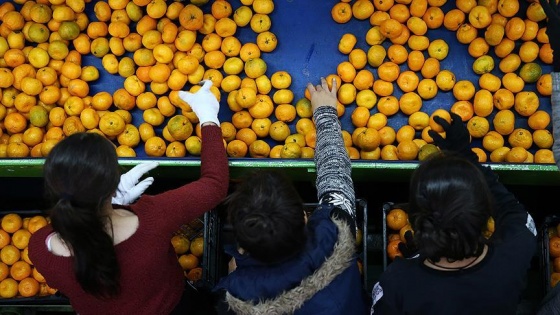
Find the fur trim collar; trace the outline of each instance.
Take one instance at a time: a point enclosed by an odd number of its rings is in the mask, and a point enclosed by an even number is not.
[[[318,292],[326,287],[339,275],[350,266],[355,253],[355,241],[350,230],[350,228],[346,221],[334,218],[332,219],[338,230],[338,240],[334,247],[332,255],[326,259],[324,263],[310,276],[302,280],[299,286],[284,292],[280,295],[273,299],[266,300],[262,300],[255,304],[250,301],[244,301],[234,297],[228,291],[226,294],[226,300],[229,306],[236,314],[259,315],[292,314],[299,309]]]

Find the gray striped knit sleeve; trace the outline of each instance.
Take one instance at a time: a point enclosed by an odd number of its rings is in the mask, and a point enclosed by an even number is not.
[[[321,200],[328,194],[341,194],[345,199],[351,203],[351,207],[355,209],[355,196],[352,178],[351,177],[351,163],[343,141],[340,122],[339,122],[336,109],[328,106],[321,106],[314,113],[314,117],[316,128],[316,139],[315,162],[317,170],[317,179],[316,183],[318,199]]]
[[[553,133],[554,143],[552,148],[556,164],[560,169],[560,72],[552,72],[552,86],[551,105],[552,111]]]

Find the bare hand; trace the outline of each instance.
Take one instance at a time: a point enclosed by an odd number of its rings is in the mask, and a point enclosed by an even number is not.
[[[310,93],[313,112],[318,108],[322,106],[328,106],[332,107],[336,109],[338,100],[337,99],[337,84],[335,79],[333,78],[332,87],[330,91],[328,85],[324,78],[321,78],[321,85],[315,86],[308,82],[307,88]]]

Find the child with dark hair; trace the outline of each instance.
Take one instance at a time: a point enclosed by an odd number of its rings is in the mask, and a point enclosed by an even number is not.
[[[291,182],[278,172],[263,171],[257,172],[248,177],[227,200],[231,221],[239,248],[228,253],[234,257],[236,268],[218,283],[216,290],[225,295],[222,300],[222,313],[232,312],[236,314],[365,314],[367,310],[355,253],[355,200],[350,161],[344,146],[336,109],[336,81],[330,90],[325,80],[321,78],[321,85],[315,86],[308,84],[317,132],[315,161],[317,169],[317,194],[320,204],[307,219],[301,200]]]
[[[414,233],[407,243],[407,249],[417,246],[417,255],[395,260],[389,265],[372,291],[373,303],[371,314],[515,314],[536,247],[536,229],[532,218],[511,192],[498,181],[498,177],[491,169],[480,164],[477,155],[470,149],[470,136],[460,117],[451,112],[451,124],[437,116],[434,120],[444,128],[446,138],[435,132],[429,132],[435,143],[443,151],[422,162],[412,175],[409,194],[409,216]],[[491,215],[495,221],[495,232],[486,240],[487,221]]]
[[[210,91],[211,81],[207,81],[197,93],[183,95],[199,118],[202,128],[201,178],[180,187],[155,195],[142,195],[137,202],[132,203],[154,179],[147,179],[138,183],[139,178],[147,171],[157,166],[157,162],[137,166],[121,177],[115,146],[103,136],[93,133],[78,133],[67,137],[56,145],[45,160],[44,177],[46,194],[53,203],[50,213],[51,224],[33,233],[29,245],[29,255],[35,266],[49,284],[68,297],[73,309],[81,315],[94,314],[157,314],[186,313],[189,307],[198,301],[188,301],[183,271],[178,262],[170,240],[173,235],[182,225],[191,221],[218,205],[227,194],[229,182],[228,165],[218,118],[219,104]]]

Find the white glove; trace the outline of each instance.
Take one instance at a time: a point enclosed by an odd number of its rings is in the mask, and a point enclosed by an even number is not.
[[[153,183],[154,179],[153,177],[149,177],[139,182],[139,180],[144,174],[158,166],[159,162],[147,162],[138,164],[126,173],[121,175],[119,184],[114,197],[112,197],[112,204],[124,205],[128,205],[132,203],[141,196],[144,191]]]
[[[206,122],[212,122],[219,126],[221,125],[218,119],[219,105],[218,101],[210,89],[213,84],[211,80],[203,80],[204,84],[196,93],[187,92],[183,91],[179,91],[179,97],[190,105],[193,111],[197,116],[201,125]]]

